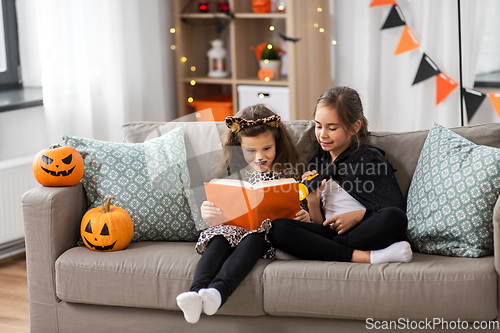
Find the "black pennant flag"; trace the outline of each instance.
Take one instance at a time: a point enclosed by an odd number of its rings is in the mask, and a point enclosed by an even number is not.
[[[406,25],[406,22],[401,10],[399,6],[398,5],[394,5],[391,10],[381,30],[399,26]]]
[[[466,106],[467,116],[469,122],[487,95],[475,90],[467,88],[463,88],[463,93]]]
[[[440,73],[442,73],[441,72],[431,59],[424,53],[421,60],[413,85],[427,79]]]

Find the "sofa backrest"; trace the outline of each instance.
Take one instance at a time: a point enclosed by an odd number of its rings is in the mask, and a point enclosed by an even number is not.
[[[372,132],[366,142],[386,151],[386,157],[395,169],[397,170],[395,174],[399,185],[406,199],[412,178],[414,172],[423,146],[429,130],[422,131],[402,132],[397,133],[391,132]],[[479,145],[485,145],[500,148],[500,123],[490,123],[488,124],[483,124],[466,126],[462,127],[450,128],[454,132]]]
[[[203,186],[203,182],[211,180],[210,167],[214,161],[222,157],[221,139],[227,129],[223,122],[212,123],[208,122],[135,122],[126,124],[122,127],[125,133],[125,142],[139,142],[158,137],[180,126],[184,127],[184,131],[187,155],[191,178],[191,184],[193,188]],[[396,170],[395,174],[404,196],[407,196],[412,177],[422,148],[429,130],[402,132],[372,132],[367,139],[367,143],[375,146],[385,151],[386,157]],[[308,161],[315,156],[320,148],[316,141],[314,133],[314,122],[307,120],[285,121],[303,158]],[[477,144],[500,148],[500,123],[491,123],[453,128],[451,130]]]

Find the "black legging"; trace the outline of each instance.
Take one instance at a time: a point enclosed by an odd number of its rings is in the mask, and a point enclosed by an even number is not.
[[[226,302],[228,298],[253,268],[258,259],[262,257],[267,251],[270,245],[265,239],[264,233],[255,233],[247,236],[234,248],[230,246],[228,241],[222,236],[216,236],[210,240],[207,248],[200,259],[195,271],[194,278],[191,286],[190,291],[198,291],[203,288],[215,288],[220,292],[222,300],[221,306]]]
[[[362,221],[352,229],[344,234],[340,235],[329,227],[311,223],[306,223],[288,219],[277,219],[272,222],[272,227],[268,237],[274,247],[301,259],[310,260],[335,261],[351,262],[353,250],[376,250],[384,248],[398,241],[403,240],[407,227],[407,216],[400,208],[389,207],[370,214],[364,217]]]

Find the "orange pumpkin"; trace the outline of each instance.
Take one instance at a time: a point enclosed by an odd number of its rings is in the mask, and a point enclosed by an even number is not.
[[[133,235],[134,227],[130,215],[122,208],[111,205],[111,200],[116,199],[113,197],[109,197],[104,200],[103,206],[91,209],[83,216],[80,229],[83,242],[90,249],[96,251],[108,252],[121,250],[127,247],[131,241]]]
[[[265,82],[271,81],[274,77],[274,72],[272,69],[268,68],[260,68],[258,72],[258,78],[263,81],[267,81]]]
[[[252,11],[255,13],[266,13],[270,12],[271,8],[271,1],[269,0],[252,0],[251,5]]]
[[[52,146],[49,148],[41,151],[35,156],[32,167],[35,178],[41,185],[48,186],[70,186],[75,185],[82,179],[84,172],[84,163],[82,158],[78,151],[72,147],[67,146],[63,147],[57,144]]]

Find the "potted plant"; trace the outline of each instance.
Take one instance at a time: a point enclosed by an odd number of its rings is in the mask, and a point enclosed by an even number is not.
[[[260,68],[268,68],[273,70],[275,79],[279,79],[281,70],[281,56],[286,53],[281,47],[281,43],[277,45],[277,46],[269,42],[265,42],[260,44],[256,47],[251,47],[251,49],[255,51],[257,60],[258,60]]]

